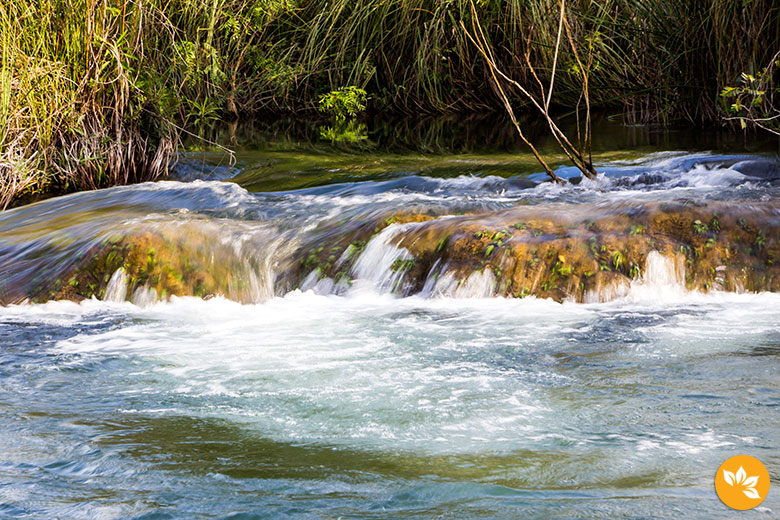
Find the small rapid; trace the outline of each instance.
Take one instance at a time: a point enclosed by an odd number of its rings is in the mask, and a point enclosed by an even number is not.
[[[674,152],[603,163],[596,181],[581,180],[563,166],[564,187],[547,182],[541,175],[431,177],[406,169],[402,174],[281,191],[250,192],[232,181],[169,181],[68,195],[0,213],[0,516],[12,518],[538,518],[731,518],[711,489],[715,470],[729,456],[749,452],[771,469],[780,467],[778,417],[780,402],[780,169],[772,157]],[[769,518],[780,509],[776,492],[754,514]]]
[[[234,184],[214,181],[166,182],[75,194],[6,212],[0,218],[0,299],[5,302],[90,297],[115,300],[120,296],[145,305],[173,295],[222,296],[245,303],[260,302],[298,288],[340,294],[364,283],[384,292],[462,297],[532,294],[562,300],[605,301],[626,296],[630,288],[656,276],[657,254],[696,263],[708,247],[721,252],[741,229],[750,234],[739,239],[756,243],[764,250],[762,269],[772,270],[773,229],[777,224],[777,185],[780,169],[774,161],[760,157],[673,154],[663,153],[633,161],[613,162],[599,167],[605,173],[595,181],[574,179],[563,187],[535,178],[454,177],[445,179],[408,176],[390,180],[330,185],[291,192],[251,193]],[[698,270],[712,269],[709,279],[689,266],[687,280],[678,274],[674,283],[698,290],[774,290],[774,275],[755,280],[738,269],[759,269],[747,257],[732,269],[733,253],[723,252]],[[591,248],[592,265],[554,265],[557,260],[584,246]],[[635,244],[644,234],[659,246]],[[721,230],[730,214],[735,228]],[[537,243],[546,248],[546,257],[539,257]],[[597,240],[600,252],[585,240]],[[560,238],[570,239],[565,245],[554,242]],[[621,272],[621,278],[601,271]]]

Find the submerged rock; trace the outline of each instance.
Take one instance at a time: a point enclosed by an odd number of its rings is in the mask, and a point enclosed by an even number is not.
[[[118,234],[90,246],[77,259],[52,269],[47,276],[33,278],[24,288],[28,293],[20,295],[38,302],[50,300],[80,300],[95,297],[108,301],[128,301],[141,305],[149,305],[172,296],[194,296],[206,298],[219,295],[245,303],[255,302],[273,296],[273,277],[265,276],[270,273],[265,250],[255,248],[252,242],[220,237],[218,224],[191,221],[148,226],[142,231],[136,227],[130,228],[123,236]],[[6,302],[22,299],[17,290],[14,298],[6,298]]]

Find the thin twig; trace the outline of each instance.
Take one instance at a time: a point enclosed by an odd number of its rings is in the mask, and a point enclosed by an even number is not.
[[[505,74],[498,68],[479,21],[475,6],[471,1],[472,15],[472,24],[475,34],[480,37],[480,44],[477,44],[473,37],[467,32],[466,33],[469,38],[479,49],[490,66],[492,74],[496,74],[508,83],[516,88],[530,100],[534,107],[540,111],[547,122],[552,134],[565,154],[582,173],[586,177],[591,178],[596,175],[586,167],[585,162],[578,149],[569,140],[565,134],[556,124],[544,106],[544,90],[527,53],[526,60],[530,70],[542,89],[542,99],[541,103],[519,83]]]
[[[510,103],[496,75],[495,68],[491,66],[489,69],[495,85],[498,90],[507,112],[518,134],[523,141],[531,150],[534,156],[544,169],[547,175],[557,183],[562,185],[565,183],[552,170],[530,141],[525,136],[516,118]],[[463,30],[466,35],[471,40],[488,63],[492,63],[489,58],[485,48],[472,37],[466,29],[462,20],[460,23]],[[471,24],[474,25],[474,17]]]
[[[524,142],[529,145],[540,163],[546,166],[541,157],[525,136],[523,135],[499,78],[517,89],[531,101],[532,105],[540,111],[547,121],[553,136],[559,144],[560,148],[585,177],[592,178],[597,174],[593,169],[591,163],[584,158],[583,150],[574,146],[556,124],[549,113],[549,106],[553,91],[555,71],[563,28],[568,26],[565,16],[565,0],[561,0],[561,9],[559,21],[559,29],[550,88],[546,97],[542,88],[541,102],[516,81],[510,78],[499,69],[479,20],[474,3],[471,0],[472,28],[474,35],[465,29],[465,25],[461,20],[461,26],[468,39],[473,43],[487,63],[489,71],[508,114]],[[525,57],[530,71],[541,88],[542,84],[530,61],[530,57],[527,52]],[[546,167],[547,174],[552,177],[550,167]]]

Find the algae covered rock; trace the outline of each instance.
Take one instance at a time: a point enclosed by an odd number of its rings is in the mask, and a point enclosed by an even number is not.
[[[759,202],[738,208],[719,202],[703,204],[653,202],[628,206],[620,212],[592,205],[564,206],[555,211],[528,206],[478,215],[443,216],[435,218],[405,214],[385,217],[373,235],[360,236],[361,243],[376,240],[392,226],[405,226],[391,245],[399,253],[391,268],[403,271],[403,278],[394,288],[398,294],[485,295],[484,287],[476,290],[474,273],[489,273],[492,281],[482,284],[490,289],[490,295],[513,297],[530,296],[583,302],[606,301],[626,295],[632,283],[666,283],[700,291],[775,291],[780,290],[780,268],[777,263],[780,254],[778,212],[773,204]],[[318,276],[323,279],[338,274],[327,264],[319,264]],[[351,273],[349,260],[338,264],[339,273]]]
[[[245,303],[260,301],[273,295],[273,280],[263,276],[267,261],[266,250],[249,240],[238,240],[235,235],[220,236],[219,224],[195,222],[148,226],[143,229],[131,229],[123,235],[117,234],[90,246],[80,258],[69,264],[57,274],[55,279],[34,284],[28,296],[34,301],[65,299],[77,301],[93,297],[112,300],[130,300],[138,303],[147,304],[173,296],[194,296],[204,298],[222,296]]]
[[[257,302],[297,288],[339,293],[349,290],[354,283],[368,283],[378,290],[403,295],[470,297],[501,296],[510,298],[532,296],[581,302],[600,302],[622,297],[636,285],[658,283],[697,291],[780,291],[780,213],[773,203],[755,202],[736,207],[724,202],[693,203],[683,202],[636,202],[616,207],[583,204],[541,208],[528,205],[477,214],[454,215],[409,211],[360,220],[324,222],[309,231],[291,230],[285,233],[253,224],[229,224],[220,221],[194,219],[133,227],[79,249],[79,256],[42,272],[5,301],[29,298],[33,300],[98,298],[149,303],[172,296],[222,296],[242,302]]]

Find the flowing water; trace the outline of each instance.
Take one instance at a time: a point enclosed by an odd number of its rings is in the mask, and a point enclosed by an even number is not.
[[[0,290],[9,304],[0,308],[0,518],[734,518],[713,492],[714,471],[729,456],[746,453],[761,459],[769,470],[773,488],[760,507],[742,516],[769,519],[780,513],[780,294],[771,293],[690,292],[674,262],[651,253],[639,276],[624,290],[585,304],[544,299],[497,297],[494,277],[487,268],[464,279],[438,265],[422,287],[408,285],[403,271],[392,267],[411,258],[401,243],[420,223],[390,223],[359,250],[345,251],[333,262],[349,262],[349,281],[333,279],[313,269],[295,284],[280,274],[299,248],[311,248],[342,231],[409,208],[455,222],[462,213],[477,219],[507,211],[600,212],[620,214],[651,201],[679,201],[761,208],[770,218],[779,219],[780,170],[772,156],[705,152],[630,152],[599,156],[600,180],[579,182],[570,168],[557,169],[573,183],[558,188],[510,154],[369,157],[335,156],[307,157],[268,151],[242,154],[237,167],[209,167],[201,156],[189,156],[179,168],[185,179],[64,196],[0,213]],[[107,237],[139,229],[186,229],[184,236],[199,240],[197,253],[242,282],[234,297],[171,297],[139,291],[129,295],[124,272],[97,273],[109,281],[104,300],[25,302],[15,292],[33,277],[55,277],[72,259]],[[234,177],[238,183],[192,179],[205,176]]]

